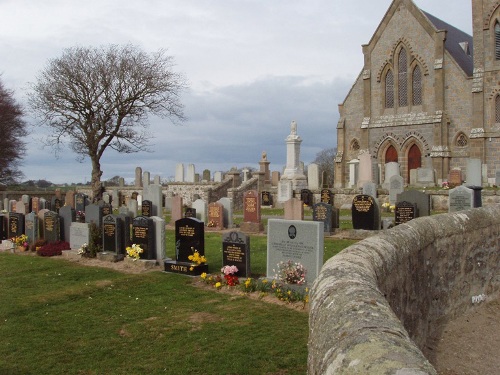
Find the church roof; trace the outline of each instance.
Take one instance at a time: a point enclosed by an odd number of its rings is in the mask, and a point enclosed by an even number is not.
[[[445,22],[422,10],[424,14],[434,26],[438,30],[447,30],[446,36],[445,47],[446,49],[468,76],[472,76],[473,72],[473,38],[468,34]],[[468,50],[469,53],[465,52]]]

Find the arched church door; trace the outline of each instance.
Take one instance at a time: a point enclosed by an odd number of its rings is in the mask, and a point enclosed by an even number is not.
[[[410,148],[408,152],[408,183],[410,180],[410,170],[420,168],[421,166],[421,153],[419,147],[415,144],[413,144]]]
[[[396,150],[394,146],[390,145],[386,152],[385,159],[385,163],[394,162],[398,162],[398,155]]]

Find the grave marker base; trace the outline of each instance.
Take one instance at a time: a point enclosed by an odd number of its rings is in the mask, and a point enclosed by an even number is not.
[[[124,259],[124,254],[118,254],[114,252],[98,252],[97,254],[97,258],[102,261],[112,262],[116,262],[121,261]]]
[[[182,274],[190,276],[198,276],[204,273],[208,273],[208,265],[206,264],[194,265],[189,262],[184,262],[172,260],[165,260],[164,262],[165,272],[173,273]]]

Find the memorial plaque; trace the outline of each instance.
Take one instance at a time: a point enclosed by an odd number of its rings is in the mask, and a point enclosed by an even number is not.
[[[224,236],[222,245],[223,251],[223,255],[222,266],[233,265],[238,268],[237,276],[242,277],[250,277],[251,274],[250,269],[250,237],[240,232],[233,231]]]
[[[142,203],[142,216],[149,217],[153,216],[153,212],[152,214],[153,208],[152,201],[148,200],[143,200]]]
[[[215,202],[208,205],[208,222],[207,226],[211,228],[218,229],[220,229],[219,230],[224,228],[224,208],[222,204],[220,203]]]
[[[262,206],[271,206],[273,205],[273,201],[271,192],[267,191],[262,191],[261,194],[261,202]]]
[[[380,212],[377,204],[374,197],[367,195],[358,195],[354,197],[352,205],[352,217],[353,229],[376,230],[380,229]]]
[[[190,262],[187,256],[193,255],[193,251],[197,250],[200,255],[204,255],[204,224],[202,221],[195,218],[185,218],[178,220],[175,224],[176,260],[180,262]]]
[[[103,217],[102,231],[103,245],[103,252],[111,252],[119,254],[124,254],[123,235],[123,222],[119,217],[109,214]]]
[[[403,224],[417,217],[417,209],[416,204],[411,203],[406,201],[397,202],[395,208],[395,225]]]
[[[133,219],[132,230],[132,243],[139,245],[143,249],[143,253],[139,255],[141,259],[147,259],[149,260],[156,259],[156,252],[154,240],[155,238],[153,220],[148,217],[140,216]]]
[[[11,212],[9,213],[8,226],[8,238],[11,238],[19,236],[25,233],[25,219],[24,215],[20,213]]]
[[[313,221],[318,221],[323,223],[324,227],[324,232],[330,234],[333,230],[333,217],[332,206],[329,204],[321,202],[313,205]]]
[[[313,203],[313,194],[311,190],[307,189],[302,189],[300,193],[300,196],[302,201],[304,205],[311,207]]]
[[[59,216],[56,212],[52,211],[44,212],[44,220],[43,224],[44,226],[44,239],[48,241],[49,243],[59,241],[60,239],[60,220]]]
[[[329,189],[322,189],[321,192],[321,196],[320,200],[322,203],[326,203],[332,205],[333,207],[334,201],[334,196],[331,190]]]

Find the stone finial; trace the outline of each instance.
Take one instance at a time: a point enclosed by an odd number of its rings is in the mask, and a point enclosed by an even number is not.
[[[297,133],[297,125],[296,121],[292,121],[291,124],[291,133],[292,135],[296,135]]]

